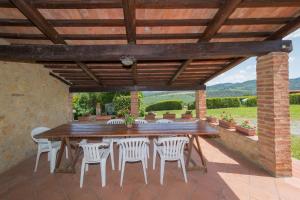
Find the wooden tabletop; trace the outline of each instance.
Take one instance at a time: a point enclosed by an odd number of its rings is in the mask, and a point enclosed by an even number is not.
[[[128,128],[124,125],[117,125],[95,124],[82,124],[76,123],[64,124],[55,128],[45,132],[39,135],[38,138],[59,138],[63,137],[76,138],[82,138],[105,137],[109,137],[132,136],[162,136],[174,134],[179,135],[187,135],[185,134],[204,136],[217,136],[218,134],[217,130],[204,121],[200,121],[198,122],[179,122],[166,124],[162,124],[152,123],[135,125],[131,128]]]

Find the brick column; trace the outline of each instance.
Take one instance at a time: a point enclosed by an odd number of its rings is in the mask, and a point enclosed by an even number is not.
[[[138,92],[136,91],[131,91],[131,114],[135,116],[136,117],[140,116],[139,115],[139,107],[138,96]]]
[[[288,68],[288,53],[274,52],[257,58],[257,102],[258,108],[257,112],[258,116],[258,129],[260,161],[263,167],[273,175],[277,177],[282,176],[292,176],[291,153],[290,124],[289,107],[289,91],[288,87],[289,83]]]
[[[195,104],[196,114],[196,118],[203,119],[205,119],[206,115],[206,90],[204,89],[200,90],[196,90],[195,93]]]

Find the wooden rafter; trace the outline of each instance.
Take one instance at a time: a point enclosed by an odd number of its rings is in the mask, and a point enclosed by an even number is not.
[[[49,75],[57,79],[67,85],[71,86],[73,84],[63,78],[59,76],[58,76],[55,74],[51,72],[49,72]]]
[[[18,9],[21,12],[43,33],[55,44],[67,44],[64,40],[64,39],[60,37],[59,33],[54,29],[36,8],[35,8],[25,0],[11,0],[11,1]],[[83,63],[79,62],[75,61],[81,69],[89,76],[99,84],[100,84],[100,80],[96,77],[87,69]]]
[[[215,15],[213,19],[207,27],[204,32],[201,36],[198,42],[208,41],[212,39],[213,37],[218,31],[224,23],[229,17],[241,2],[241,0],[228,0],[221,8],[220,7],[218,11]],[[169,82],[169,84],[173,84],[174,82],[191,62],[193,61],[191,60],[187,60],[183,62],[183,63],[175,74]]]
[[[139,60],[171,60],[206,59],[243,57],[260,55],[275,51],[291,52],[292,48],[291,41],[274,40],[276,41],[272,41],[238,42],[227,42],[223,43],[219,42],[214,43],[212,42],[206,43],[208,42],[193,44],[171,44],[149,45],[0,45],[0,59],[5,60],[43,61],[72,61],[76,60],[81,62],[88,61],[105,61],[118,60],[121,56],[126,55],[132,56]]]
[[[300,16],[293,20],[289,23],[282,27],[277,31],[265,40],[271,40],[280,39],[292,32],[296,30],[300,27]],[[221,74],[229,70],[247,59],[249,58],[238,58],[224,67],[224,68],[218,71],[213,74],[208,78],[201,82],[202,84],[207,82],[211,80]]]

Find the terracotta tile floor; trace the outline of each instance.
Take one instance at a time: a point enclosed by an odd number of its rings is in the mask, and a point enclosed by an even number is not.
[[[46,155],[42,156],[37,173],[33,173],[34,157],[26,160],[0,176],[0,200],[26,199],[35,200],[43,199],[60,200],[74,200],[79,199],[88,200],[111,199],[116,200],[120,199],[139,200],[155,199],[174,200],[213,199],[226,199],[230,200],[241,199],[260,199],[265,200],[270,199],[274,200],[279,199],[299,199],[300,193],[300,161],[294,161],[294,177],[288,178],[273,178],[263,171],[239,156],[221,147],[210,140],[205,140],[201,139],[201,145],[208,161],[208,174],[203,174],[198,171],[188,171],[188,184],[183,181],[182,173],[175,162],[166,164],[165,181],[162,187],[159,182],[159,161],[155,171],[148,169],[148,185],[145,185],[141,164],[130,164],[126,166],[123,189],[119,186],[120,172],[111,170],[110,161],[107,167],[107,186],[103,188],[100,187],[100,179],[99,166],[90,166],[89,170],[85,177],[83,188],[79,189],[79,179],[80,163],[77,164],[77,174],[50,174]],[[152,164],[152,159],[150,159],[150,167]],[[193,156],[197,162],[197,157]]]

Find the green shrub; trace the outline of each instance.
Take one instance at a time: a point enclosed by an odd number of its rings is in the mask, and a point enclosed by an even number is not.
[[[300,93],[298,94],[290,94],[289,98],[290,100],[290,104],[300,104]]]
[[[210,109],[219,108],[236,107],[240,107],[241,104],[239,98],[235,97],[228,97],[226,98],[209,98],[206,100],[207,108]]]
[[[179,101],[174,100],[170,101],[161,101],[157,103],[150,105],[147,107],[146,108],[146,112],[152,111],[169,110],[182,110],[183,106],[182,105],[182,101]]]
[[[188,108],[186,109],[190,110],[194,110],[195,108],[195,102],[192,102],[188,104]]]
[[[250,97],[246,99],[243,101],[243,104],[247,107],[256,107],[257,105],[257,97]]]
[[[130,110],[131,101],[131,97],[129,96],[115,96],[113,100],[113,105],[116,113],[120,113],[118,112],[125,110]]]

